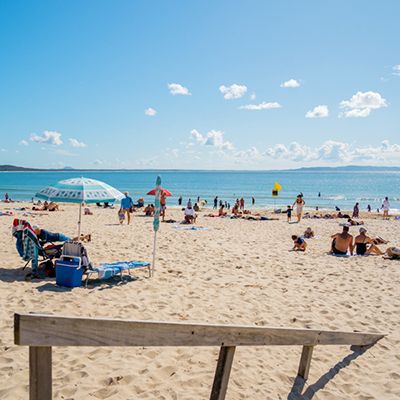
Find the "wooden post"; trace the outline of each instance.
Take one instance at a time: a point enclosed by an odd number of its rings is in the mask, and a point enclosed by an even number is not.
[[[224,400],[226,395],[229,379],[232,364],[236,346],[231,346],[227,347],[225,346],[221,346],[219,356],[215,373],[213,385],[210,400]]]
[[[52,347],[41,347],[29,346],[29,368],[30,390],[30,400],[52,400]]]
[[[303,346],[301,357],[299,365],[298,374],[301,377],[305,380],[307,380],[309,372],[314,346]]]

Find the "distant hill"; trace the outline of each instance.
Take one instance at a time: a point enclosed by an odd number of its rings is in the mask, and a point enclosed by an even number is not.
[[[333,171],[353,171],[357,172],[368,171],[400,171],[400,166],[356,166],[348,165],[350,166],[328,167],[304,167],[295,169],[277,170],[266,170],[269,171],[302,171],[306,172],[319,171],[321,172],[326,171],[326,172]],[[0,165],[0,172],[9,172],[50,171],[59,171],[57,172],[66,171],[139,171],[144,170],[142,169],[96,169],[92,168],[84,169],[76,169],[68,166],[63,168],[53,169],[44,169],[24,167],[17,166],[11,165]],[[192,170],[195,171],[211,171],[228,172],[230,171],[235,172],[235,170]],[[180,169],[165,169],[169,171],[180,171]],[[164,169],[143,169],[148,171],[153,170],[157,171]],[[251,170],[246,172],[252,172]]]

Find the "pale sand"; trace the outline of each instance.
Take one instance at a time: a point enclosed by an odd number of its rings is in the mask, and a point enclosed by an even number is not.
[[[400,263],[376,257],[337,258],[326,255],[330,242],[327,236],[339,230],[338,221],[305,220],[298,224],[288,225],[284,220],[259,222],[200,217],[197,225],[210,228],[204,231],[174,230],[171,224],[161,224],[155,277],[147,280],[145,271],[135,273],[140,279],[123,284],[111,283],[70,290],[59,289],[53,281],[25,282],[11,232],[12,217],[0,217],[0,399],[26,399],[28,386],[28,348],[13,346],[13,313],[41,312],[71,315],[171,321],[185,321],[286,327],[373,331],[388,333],[387,337],[365,353],[355,358],[347,346],[320,346],[315,349],[309,379],[303,389],[307,397],[300,396],[294,381],[301,351],[300,347],[237,348],[228,391],[227,399],[369,399],[392,400],[400,398]],[[54,348],[54,399],[206,399],[209,395],[218,352],[218,348]],[[93,233],[93,242],[86,245],[93,262],[136,259],[151,260],[153,234],[152,219],[134,215],[132,226],[118,226],[116,211],[93,208],[95,215],[84,217],[82,231]],[[51,230],[74,235],[78,206],[64,206],[65,211],[27,219]],[[400,235],[400,221],[367,220],[366,226],[370,235],[380,235],[398,246]],[[320,238],[308,240],[309,247],[305,255],[288,251],[291,247],[290,234],[301,233],[310,224]],[[174,210],[173,217],[177,220],[181,213]],[[8,205],[2,204],[0,209],[5,210]]]

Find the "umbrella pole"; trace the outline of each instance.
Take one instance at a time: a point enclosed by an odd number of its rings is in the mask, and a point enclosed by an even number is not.
[[[82,203],[80,203],[79,212],[78,229],[78,241],[80,241],[81,227],[81,221],[82,207]]]
[[[153,252],[153,258],[152,263],[151,276],[154,276],[155,265],[156,251],[156,243],[157,235],[157,231],[155,231],[154,234]]]

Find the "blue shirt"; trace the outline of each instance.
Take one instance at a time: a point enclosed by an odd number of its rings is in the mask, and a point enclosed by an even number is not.
[[[121,208],[126,209],[128,209],[132,207],[133,205],[133,201],[131,197],[127,196],[121,200]]]

